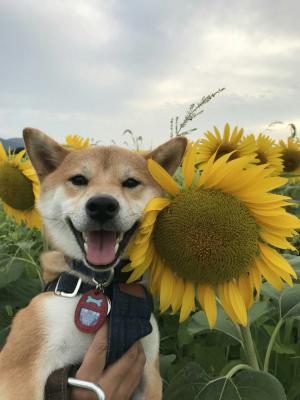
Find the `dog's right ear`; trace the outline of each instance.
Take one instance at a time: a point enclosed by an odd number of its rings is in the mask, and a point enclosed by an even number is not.
[[[40,180],[41,181],[50,173],[54,171],[61,163],[69,152],[68,150],[67,150],[41,131],[37,129],[31,128],[25,128],[23,131],[23,136],[27,152],[30,159],[37,173]]]

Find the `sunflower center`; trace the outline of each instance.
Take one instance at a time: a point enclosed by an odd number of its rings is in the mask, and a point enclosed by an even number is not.
[[[257,252],[258,229],[254,219],[245,205],[232,195],[216,190],[201,190],[181,193],[159,214],[155,223],[153,235],[154,244],[158,253],[168,264],[175,274],[187,280],[203,283],[218,284],[239,277],[241,273],[248,271]]]
[[[227,154],[237,149],[233,146],[229,144],[221,144],[218,148],[216,155],[216,159],[218,159],[226,154]],[[238,156],[235,151],[230,157],[229,160],[232,160],[238,157]]]
[[[32,183],[18,168],[13,166],[8,163],[5,163],[0,166],[0,197],[3,202],[15,209],[23,211],[30,209],[34,206],[34,194],[32,188]]]
[[[288,149],[284,151],[282,156],[283,160],[284,168],[284,172],[294,172],[300,165],[300,156],[299,151],[295,150]]]
[[[268,160],[266,154],[262,151],[257,151],[257,158],[259,159],[259,163],[256,165],[260,165],[268,163]]]

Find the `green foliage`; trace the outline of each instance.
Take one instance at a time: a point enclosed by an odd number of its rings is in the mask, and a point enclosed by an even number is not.
[[[43,246],[41,234],[36,230],[30,230],[24,225],[16,225],[10,218],[6,217],[1,207],[0,210],[0,310],[0,347],[2,347],[9,331],[12,319],[16,312],[27,305],[33,296],[40,292],[43,286],[38,263],[38,258]]]

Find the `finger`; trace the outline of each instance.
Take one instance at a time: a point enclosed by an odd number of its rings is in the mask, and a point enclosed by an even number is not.
[[[142,346],[138,341],[117,361],[114,364],[107,368],[99,381],[100,385],[105,389],[109,391],[109,393],[114,393],[131,372],[133,366],[136,362],[139,356],[143,351]]]
[[[128,398],[129,400],[137,388],[141,381],[143,376],[146,359],[144,352],[141,352],[135,362],[131,369],[128,373],[126,377],[122,382],[118,388],[116,394],[115,392],[115,397],[118,399]],[[128,397],[126,397],[126,394],[128,394]]]
[[[87,352],[79,369],[76,374],[76,378],[86,380],[97,382],[99,378],[102,374],[105,366],[106,360],[107,351],[108,343],[107,337],[108,329],[107,322],[97,332]]]

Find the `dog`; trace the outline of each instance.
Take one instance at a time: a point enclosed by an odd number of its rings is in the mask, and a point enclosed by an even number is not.
[[[92,285],[91,278],[67,265],[65,259],[80,260],[89,271],[111,273],[123,258],[127,247],[134,235],[143,215],[144,208],[152,198],[162,195],[162,190],[147,170],[147,159],[151,158],[157,162],[172,175],[181,163],[188,142],[183,136],[172,139],[147,154],[142,154],[115,146],[97,146],[80,150],[67,149],[39,130],[25,127],[23,134],[27,152],[41,182],[41,191],[38,203],[38,208],[43,219],[46,238],[57,252],[45,254],[43,262],[46,266],[45,276],[47,280],[53,279],[63,270]],[[80,296],[69,298],[57,295],[53,292],[45,292],[35,297],[25,309],[19,311],[13,321],[11,330],[6,343],[0,354],[0,400],[43,400],[46,381],[52,372],[65,366],[81,362],[94,336],[78,330],[74,323],[74,315]],[[155,318],[151,316],[152,333],[142,339],[146,360],[142,390],[134,399],[159,400],[162,395],[162,385],[158,368],[159,346],[159,335]]]

